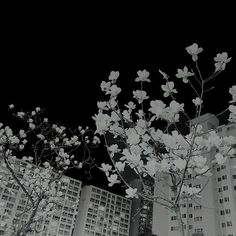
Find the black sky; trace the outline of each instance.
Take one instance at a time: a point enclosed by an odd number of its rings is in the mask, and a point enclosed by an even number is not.
[[[159,85],[163,82],[157,70],[159,69],[175,76],[177,68],[182,68],[186,65],[191,64],[190,56],[186,54],[185,48],[195,42],[199,44],[204,50],[201,56],[200,65],[204,73],[214,70],[213,56],[226,50],[233,59],[226,69],[212,85],[219,87],[209,93],[207,104],[214,100],[214,105],[204,107],[206,111],[217,112],[227,105],[227,102],[230,98],[228,94],[228,87],[235,84],[235,76],[233,72],[235,65],[235,41],[234,32],[229,20],[227,25],[223,20],[218,20],[209,16],[203,19],[199,16],[196,21],[192,22],[193,18],[190,13],[180,21],[180,14],[172,15],[161,15],[161,10],[146,15],[130,12],[124,16],[122,12],[114,14],[110,11],[99,12],[81,15],[82,9],[76,13],[64,12],[47,12],[14,15],[9,15],[6,21],[3,37],[2,49],[1,78],[0,121],[8,122],[4,119],[9,104],[15,104],[18,109],[32,109],[38,106],[46,108],[49,118],[67,126],[88,125],[93,125],[91,116],[95,114],[97,100],[104,100],[100,87],[101,80],[106,80],[111,70],[119,70],[121,75],[119,83],[123,89],[126,97],[125,89],[130,92],[135,85],[134,79],[138,70],[147,69],[151,74],[153,85],[149,86],[150,92],[157,99],[163,98]],[[190,100],[191,90],[185,90],[180,99]],[[105,178],[100,177],[102,181],[93,182],[101,185]]]

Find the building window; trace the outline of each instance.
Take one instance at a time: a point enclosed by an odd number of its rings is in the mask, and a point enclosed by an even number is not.
[[[222,178],[223,180],[227,179],[227,175],[223,175]]]
[[[224,210],[221,210],[220,213],[220,215],[224,215]]]
[[[222,229],[223,228],[225,227],[225,223],[223,222],[221,225]]]
[[[201,228],[197,228],[196,230],[195,228],[195,233],[203,233],[203,229]]]
[[[227,221],[227,227],[228,227],[232,226],[232,222],[231,221]]]
[[[224,200],[225,202],[229,202],[229,197],[225,197]]]
[[[231,210],[230,209],[226,209],[225,212],[226,214],[230,214],[231,212]]]
[[[228,190],[228,186],[223,186],[223,190],[225,191]]]
[[[236,175],[235,174],[232,176],[234,180],[235,178],[236,180]]]
[[[202,221],[202,217],[200,216],[196,217],[194,217],[194,221]]]
[[[200,205],[196,205],[198,206],[194,206],[194,210],[199,210],[203,207]]]
[[[219,187],[218,192],[222,192],[222,188],[220,188]]]
[[[193,218],[193,215],[191,214],[189,214],[189,218]]]

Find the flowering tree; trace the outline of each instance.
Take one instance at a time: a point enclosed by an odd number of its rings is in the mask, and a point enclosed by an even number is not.
[[[76,130],[72,130],[60,125],[51,123],[48,119],[44,117],[44,111],[38,107],[29,112],[14,112],[14,105],[10,105],[9,109],[17,120],[17,127],[14,131],[8,126],[4,126],[1,122],[0,127],[0,186],[13,195],[17,193],[16,189],[21,191],[25,196],[25,206],[23,211],[16,215],[14,220],[9,216],[6,210],[4,214],[4,202],[0,202],[0,213],[2,213],[1,225],[5,230],[5,232],[23,236],[32,231],[39,232],[42,230],[39,226],[41,222],[51,215],[56,212],[60,203],[63,199],[63,190],[66,180],[63,176],[65,172],[72,168],[76,168],[81,169],[83,166],[92,164],[94,160],[90,154],[90,147],[96,147],[99,142],[99,140],[88,127],[84,128],[80,127]],[[56,229],[51,223],[50,230]]]
[[[96,123],[96,132],[104,137],[105,142],[108,153],[113,165],[103,163],[100,169],[105,172],[110,186],[117,183],[123,182],[127,185],[126,193],[128,198],[141,197],[159,204],[171,211],[175,212],[178,222],[178,227],[179,235],[185,236],[183,224],[180,211],[181,206],[187,201],[199,197],[205,186],[201,188],[193,187],[188,184],[196,178],[206,178],[211,175],[211,171],[214,166],[223,164],[229,156],[233,155],[235,151],[233,147],[236,143],[236,137],[231,136],[227,137],[220,137],[216,130],[204,131],[201,124],[192,122],[192,119],[202,116],[202,109],[204,102],[204,94],[209,90],[205,86],[225,69],[227,63],[231,60],[226,52],[220,53],[214,58],[215,64],[215,71],[208,77],[204,78],[201,73],[198,64],[198,56],[204,50],[195,43],[185,49],[190,54],[195,66],[190,71],[186,65],[183,69],[178,69],[176,74],[172,81],[166,73],[159,71],[163,78],[164,83],[161,87],[165,99],[169,99],[169,103],[159,100],[151,100],[147,106],[149,98],[147,93],[143,88],[145,83],[150,83],[149,72],[145,70],[137,72],[138,76],[135,81],[140,84],[140,89],[133,91],[133,100],[121,107],[118,101],[117,97],[121,90],[116,83],[120,73],[112,71],[107,82],[103,81],[101,84],[101,90],[109,97],[107,101],[98,102],[98,113],[93,118]],[[145,189],[144,183],[141,192],[131,187],[122,174],[127,169],[132,170],[136,174],[142,184],[147,176],[153,178],[156,184],[166,182],[172,195],[150,195]],[[194,117],[186,112],[184,104],[178,102],[178,92],[173,81],[181,79],[183,83],[188,84],[195,95],[192,101],[196,112]],[[229,89],[229,92],[232,96],[232,100],[224,112],[229,111],[229,122],[236,123],[236,84]],[[182,118],[187,119],[188,131],[187,135],[181,132],[178,125]],[[208,159],[205,154],[210,152],[213,148],[218,151],[213,161]],[[109,142],[110,137],[112,137],[113,143]]]

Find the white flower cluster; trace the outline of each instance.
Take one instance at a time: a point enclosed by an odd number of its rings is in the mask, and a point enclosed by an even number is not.
[[[61,178],[68,168],[82,168],[90,156],[82,156],[81,161],[75,155],[75,150],[86,148],[90,145],[94,146],[99,144],[100,140],[89,127],[83,128],[80,126],[74,132],[63,126],[51,123],[48,118],[43,117],[43,112],[40,107],[36,107],[33,111],[27,112],[14,112],[14,105],[10,104],[9,109],[17,119],[21,119],[24,123],[23,125],[24,129],[19,129],[14,132],[11,128],[0,123],[0,185],[6,187],[8,183],[13,184],[17,184],[26,195],[28,199],[27,208],[27,213],[31,215],[36,208],[36,213],[33,217],[33,223],[49,215],[53,214],[56,210],[57,205],[62,201],[63,195],[63,184],[67,183]],[[109,177],[115,181],[114,176]],[[115,73],[112,78],[115,79],[116,75]],[[15,193],[9,189],[9,192]]]
[[[98,113],[93,118],[96,124],[96,132],[106,137],[106,134],[112,135],[114,139],[118,143],[108,145],[107,148],[114,165],[114,171],[111,165],[103,164],[101,168],[106,174],[109,182],[109,186],[119,182],[116,171],[120,172],[124,171],[125,166],[129,166],[141,177],[149,176],[154,178],[156,173],[171,174],[176,174],[177,178],[188,174],[201,175],[210,175],[209,170],[214,163],[223,164],[227,158],[234,153],[232,146],[236,144],[236,137],[220,137],[218,133],[213,131],[206,134],[203,133],[201,125],[196,124],[191,128],[189,124],[189,134],[183,135],[178,129],[176,125],[180,120],[181,113],[186,117],[188,117],[184,108],[184,104],[178,102],[174,96],[177,92],[174,82],[169,80],[169,76],[165,73],[159,70],[166,82],[166,84],[161,85],[165,98],[172,98],[168,106],[163,100],[151,100],[148,109],[144,104],[149,98],[147,92],[143,90],[143,82],[150,82],[148,70],[137,71],[138,77],[134,80],[141,83],[141,90],[132,91],[134,100],[125,105],[123,110],[118,105],[117,95],[122,91],[116,85],[119,72],[111,72],[111,75],[116,75],[114,80],[109,77],[109,82],[102,81],[101,88],[106,95],[110,95],[107,101],[98,102]],[[216,69],[212,76],[204,79],[199,71],[197,63],[199,53],[203,51],[196,43],[186,48],[196,65],[198,74],[193,73],[186,65],[183,69],[178,69],[175,76],[182,79],[184,83],[189,84],[198,97],[192,99],[196,113],[196,117],[200,117],[203,102],[204,84],[213,78],[216,74],[225,69],[226,65],[230,60],[227,53],[218,54],[214,59]],[[229,91],[232,96],[232,103],[229,107],[230,113],[229,121],[236,122],[236,107],[234,104],[236,100],[236,86],[233,86]],[[209,161],[205,154],[213,149],[214,148],[218,151],[213,162]],[[197,80],[202,86],[202,91],[198,92],[191,81],[190,76]],[[196,194],[197,190],[184,186],[180,191],[190,194]],[[136,190],[129,187],[126,192],[128,197],[136,196]],[[163,120],[166,124],[157,129],[156,123]],[[171,125],[175,130],[169,128]]]

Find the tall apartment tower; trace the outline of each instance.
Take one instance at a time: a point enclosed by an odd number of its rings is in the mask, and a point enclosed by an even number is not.
[[[131,219],[130,228],[130,236],[152,235],[152,228],[153,220],[152,222],[153,214],[153,202],[147,200],[143,198],[139,197],[140,198],[133,198],[132,201]],[[154,183],[153,179],[149,178],[144,178],[146,179],[143,179],[145,186],[145,191],[149,193],[147,194],[153,195],[154,191]],[[137,188],[139,193],[143,191],[143,187],[141,182],[139,178],[135,178],[131,180],[130,179],[129,183],[131,187],[136,188]]]
[[[84,186],[82,190],[81,195],[77,218],[73,234],[73,236],[129,236],[130,219],[131,211],[131,200],[126,198],[109,192],[97,187],[89,185],[90,186]]]
[[[60,190],[63,192],[62,200],[58,206],[58,210],[50,216],[41,220],[38,225],[39,233],[32,232],[27,235],[34,236],[60,236],[64,235],[67,236],[71,236],[73,230],[79,202],[79,198],[81,189],[82,182],[66,176],[62,176],[66,180],[64,184],[64,188]],[[8,183],[6,187],[0,187],[0,203],[4,203],[4,207],[0,211],[0,222],[7,218],[10,225],[20,224],[27,221],[26,220],[29,216],[27,213],[21,214],[25,209],[27,198],[24,192],[20,188],[17,184]],[[26,163],[17,159],[15,163],[18,168],[23,167]],[[6,235],[5,227],[0,227],[0,235]],[[18,213],[22,215],[21,218],[17,217]],[[22,174],[20,172],[16,174],[19,176]]]
[[[185,229],[189,232],[186,236],[236,236],[236,153],[234,157],[228,158],[224,165],[218,165],[212,170],[213,175],[208,180],[205,178],[196,179],[191,182],[192,186],[203,187],[206,183],[207,185],[201,194],[202,198],[190,201],[183,205],[181,211]],[[160,236],[176,236],[177,223],[175,214],[165,209],[161,205],[154,204],[153,221],[153,232]],[[231,124],[220,126],[218,120],[214,115],[207,113],[199,118],[198,120],[192,120],[193,123],[201,123],[205,131],[213,129],[217,129],[218,133],[222,136],[230,136],[228,135],[236,136],[236,128],[235,124]],[[155,193],[162,191],[166,196],[170,196],[169,188],[165,185],[161,183],[157,176],[155,187]],[[210,160],[214,159],[215,151],[213,151],[206,156]]]

